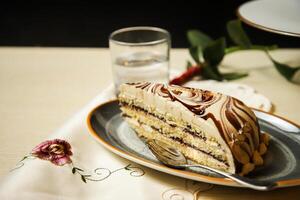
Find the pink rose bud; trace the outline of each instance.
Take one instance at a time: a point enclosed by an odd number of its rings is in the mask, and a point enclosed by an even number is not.
[[[44,160],[47,160],[53,163],[53,164],[61,166],[72,162],[71,158],[69,157],[73,155],[73,154],[71,150],[71,146],[67,141],[59,139],[56,139],[52,140],[48,140],[43,142],[34,148],[31,153],[34,156]]]

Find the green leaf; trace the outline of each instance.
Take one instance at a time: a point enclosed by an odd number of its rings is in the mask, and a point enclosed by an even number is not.
[[[211,37],[202,32],[198,30],[188,30],[187,35],[188,40],[191,46],[199,46],[203,49],[204,48],[212,42],[214,40]]]
[[[202,74],[201,74],[204,78],[211,79],[219,81],[222,81],[223,80],[222,76],[218,73],[215,73],[211,66],[207,65],[208,66],[203,67]]]
[[[30,156],[25,156],[18,162],[21,162],[28,158]]]
[[[276,45],[265,46],[263,45],[252,45],[250,49],[255,50],[264,50],[262,51],[269,50],[274,50],[278,48],[278,46]],[[246,50],[246,48],[239,46],[232,46],[225,49],[225,54],[227,54],[242,50]]]
[[[188,69],[194,65],[189,61],[187,61],[186,65],[186,69]]]
[[[266,51],[267,54],[270,59],[273,63],[278,72],[282,75],[289,81],[293,81],[292,79],[294,75],[296,72],[296,71],[300,70],[300,67],[291,67],[285,64],[280,63],[274,60],[268,52]]]
[[[253,45],[252,44],[251,49],[261,50],[265,50],[263,51],[268,50],[273,50],[278,48],[278,46],[276,45],[265,46],[263,45]]]
[[[224,79],[229,80],[233,80],[243,78],[249,75],[246,73],[223,73],[222,75]]]
[[[129,164],[123,168],[126,170],[130,170],[130,168],[131,164]]]
[[[76,170],[73,166],[72,171],[72,173],[75,174]]]
[[[244,48],[239,46],[233,46],[225,49],[225,54],[233,53],[233,52],[241,50],[244,50]]]
[[[205,48],[203,52],[203,56],[205,61],[211,68],[211,69],[215,74],[220,75],[218,68],[219,63],[221,62],[225,54],[225,52],[226,42],[224,37],[223,37],[216,40]]]
[[[199,64],[200,62],[200,55],[199,55],[201,51],[199,52],[200,49],[196,46],[191,47],[189,48],[189,52],[191,56],[194,60],[195,62]]]
[[[82,181],[86,183],[87,182],[85,177],[82,175],[81,176]]]
[[[84,170],[77,167],[74,167],[76,170],[81,171],[83,172]]]
[[[247,49],[251,48],[252,44],[250,40],[245,32],[242,27],[241,22],[240,20],[232,20],[228,22],[227,23],[227,31],[232,41],[236,44],[242,47]]]

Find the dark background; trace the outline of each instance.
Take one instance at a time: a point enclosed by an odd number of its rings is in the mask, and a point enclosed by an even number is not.
[[[177,3],[174,1],[159,1],[145,0],[136,2],[130,1],[103,1],[96,3],[89,1],[61,0],[56,1],[39,0],[41,1],[10,1],[10,3],[1,3],[0,8],[0,46],[54,46],[77,47],[108,47],[108,35],[113,31],[120,28],[132,26],[155,26],[167,29],[172,34],[172,47],[189,47],[186,38],[186,31],[189,29],[199,29],[215,38],[219,37],[226,34],[225,24],[228,20],[236,18],[236,10],[239,5],[247,0],[200,0],[193,2],[185,0]],[[244,26],[254,44],[277,44],[281,47],[300,47],[300,39],[294,37],[279,35],[255,29],[244,24]]]

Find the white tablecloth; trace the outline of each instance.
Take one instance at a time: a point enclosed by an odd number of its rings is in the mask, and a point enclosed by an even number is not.
[[[49,139],[59,138],[64,139],[71,144],[73,155],[71,156],[74,166],[84,169],[84,173],[93,175],[92,177],[100,179],[101,175],[93,173],[96,168],[98,173],[100,167],[105,173],[111,172],[110,176],[101,181],[88,181],[84,184],[79,173],[72,174],[72,167],[68,165],[60,166],[56,166],[48,161],[37,159],[27,159],[17,165],[17,168],[1,179],[0,184],[0,199],[8,200],[19,199],[120,199],[176,199],[185,195],[186,199],[192,199],[197,195],[202,199],[247,199],[267,199],[298,198],[300,194],[299,187],[279,190],[268,193],[263,193],[245,189],[240,189],[217,186],[213,186],[203,183],[197,183],[158,172],[142,166],[138,166],[111,153],[95,142],[87,131],[85,123],[86,114],[96,105],[106,100],[111,97],[112,93],[110,89],[108,89],[94,99],[60,128],[52,134],[50,134]],[[268,67],[263,67],[269,64],[262,59],[260,54],[254,53],[240,52],[238,56],[232,55],[225,58],[223,65],[230,67],[250,67],[250,77],[237,81],[254,87],[261,93],[265,94],[274,103],[276,111],[297,120],[299,115],[297,104],[299,99],[299,86],[289,83],[285,80],[272,68]],[[8,91],[11,85],[6,86],[7,81],[13,81],[13,74],[23,69],[17,66],[13,72],[10,64],[16,60],[6,56],[0,59],[1,70],[6,73],[1,73],[1,80],[1,87]],[[273,53],[283,62],[290,58],[297,58],[298,52],[293,54],[283,52]],[[1,102],[10,102],[14,99],[21,99],[27,93],[23,93],[2,99]],[[20,64],[29,63],[33,63],[34,59],[29,59],[20,61]],[[13,143],[23,144],[23,140],[14,137]],[[0,104],[1,110],[5,110],[6,104]],[[22,90],[20,84],[14,85],[18,90]],[[39,63],[35,63],[33,69],[36,70]],[[1,157],[2,163],[5,163],[5,157]],[[129,170],[125,169],[130,163]],[[17,130],[18,124],[13,126]],[[253,66],[259,67],[256,71]],[[105,73],[100,76],[105,78]],[[38,118],[36,118],[36,123],[39,123]],[[30,86],[34,86],[34,82],[32,82]],[[21,139],[26,138],[24,134]],[[60,74],[65,77],[67,74]],[[54,52],[52,56],[57,56]],[[15,113],[20,113],[17,109]],[[10,127],[14,123],[9,123]],[[28,134],[28,140],[31,140]],[[250,62],[252,66],[248,66]],[[2,127],[6,127],[4,123]],[[262,61],[260,64],[256,63]]]

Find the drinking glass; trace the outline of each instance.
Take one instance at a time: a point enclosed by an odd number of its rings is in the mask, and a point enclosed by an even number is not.
[[[130,27],[117,30],[112,33],[109,38],[109,46],[111,54],[112,64],[112,68],[115,90],[117,94],[120,84],[130,82],[137,82],[146,81],[167,83],[169,79],[169,54],[171,42],[169,32],[163,29],[154,27]]]

